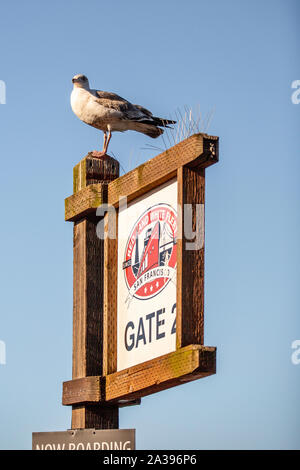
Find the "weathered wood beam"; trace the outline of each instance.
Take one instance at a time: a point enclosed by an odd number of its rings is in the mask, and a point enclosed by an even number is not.
[[[104,353],[103,362],[103,375],[107,375],[117,370],[117,284],[118,266],[117,262],[118,254],[118,214],[107,212],[105,215],[105,230],[107,234],[109,227],[115,227],[115,238],[106,237],[104,241],[104,257],[105,261],[103,274],[104,290],[104,315],[103,322],[104,340],[103,349]]]
[[[84,169],[88,170],[88,163],[80,163],[74,177],[74,187],[77,188],[77,192],[65,200],[65,220],[70,221],[74,221],[94,210],[101,204],[106,202],[117,207],[121,196],[127,196],[128,202],[176,176],[177,170],[184,165],[201,168],[205,168],[217,162],[218,160],[218,137],[212,136],[205,134],[195,134],[129,172],[104,186],[100,184],[92,184],[95,182],[96,170],[91,175],[92,177],[84,176]],[[107,196],[102,192],[107,190]]]
[[[124,399],[131,399],[140,398],[166,389],[171,387],[203,377],[214,374],[216,370],[216,348],[197,345],[190,345],[176,351],[107,376],[105,386],[105,398],[107,402],[119,402]]]
[[[63,383],[63,395],[62,404],[67,406],[71,405],[75,405],[77,406],[85,404],[103,404],[107,405],[103,396],[105,392],[104,387],[105,381],[103,377],[97,376],[91,376],[89,377],[85,377],[64,382]],[[127,406],[138,405],[141,403],[141,399],[129,399],[121,401],[118,405],[121,407]]]
[[[84,377],[64,382],[63,385],[63,394],[62,405],[76,405],[84,403],[99,403],[101,400],[100,376],[91,376],[87,377]]]
[[[70,381],[63,383],[63,404],[68,405],[79,405],[86,402],[112,405],[115,404],[128,406],[129,403],[136,404],[136,400],[138,400],[144,396],[164,390],[182,383],[191,381],[214,374],[216,371],[216,348],[198,345],[190,345],[176,351],[118,372],[110,374],[105,377],[87,377],[80,379]]]
[[[196,167],[183,166],[178,169],[177,179],[178,185],[178,203],[181,208],[181,213],[178,222],[177,255],[177,295],[176,318],[176,339],[177,349],[192,344],[204,344],[204,338],[204,223],[205,185],[205,169]],[[193,234],[195,234],[194,239],[189,239]]]
[[[190,164],[195,165],[199,168],[205,168],[217,162],[218,160],[218,137],[201,134],[195,134],[179,143],[112,182],[108,185],[108,203],[117,206],[120,197],[127,196],[129,202],[130,201],[167,181],[175,176],[177,171],[181,166]]]
[[[107,194],[107,186],[101,183],[97,184],[92,184],[85,188],[65,199],[65,220],[73,222],[81,218],[94,213],[98,206],[99,206],[105,202],[105,194]]]

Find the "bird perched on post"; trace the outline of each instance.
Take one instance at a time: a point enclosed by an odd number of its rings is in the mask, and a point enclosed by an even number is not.
[[[168,120],[153,116],[151,112],[139,105],[133,104],[114,93],[91,89],[90,90],[88,78],[84,75],[80,74],[74,76],[72,80],[73,84],[73,89],[71,95],[71,106],[73,111],[78,118],[87,124],[92,126],[104,132],[104,137],[103,148],[101,152],[94,152],[94,156],[101,158],[106,154],[111,137],[111,133],[115,131],[123,132],[128,130],[132,130],[143,133],[150,137],[156,138],[165,132],[161,127],[169,127],[168,124],[175,124],[177,121]]]

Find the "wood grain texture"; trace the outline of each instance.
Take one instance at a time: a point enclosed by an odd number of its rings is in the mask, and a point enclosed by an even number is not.
[[[70,380],[63,383],[63,399],[62,401],[63,405],[77,405],[75,406],[86,404],[101,404],[103,410],[103,405],[107,404],[105,401],[105,378],[98,376],[92,376],[79,379]],[[141,403],[141,399],[127,399],[118,401],[118,406],[121,407],[138,405]]]
[[[111,157],[106,156],[101,159],[92,157],[92,151],[73,168],[73,195],[65,199],[65,221],[75,221],[89,214],[93,213],[98,206],[107,201],[107,193],[108,183],[112,181],[119,176],[119,162]]]
[[[158,392],[177,385],[203,377],[214,374],[216,370],[216,348],[197,345],[190,345],[176,351],[118,372],[108,375],[105,379],[105,399],[109,402],[118,402],[123,399],[131,399],[140,398],[150,394]]]
[[[119,198],[123,196],[127,196],[128,202],[176,176],[177,171],[181,166],[189,164],[194,164],[199,168],[204,168],[218,162],[218,137],[212,136],[205,134],[195,134],[186,139],[119,178],[108,185],[108,203],[117,206],[119,202]]]
[[[118,428],[118,406],[108,407],[104,404],[98,403],[101,399],[101,384],[99,376],[103,375],[104,341],[103,315],[104,297],[104,236],[97,237],[96,227],[101,218],[95,217],[95,209],[90,213],[74,223],[74,230],[73,293],[73,381],[64,384],[63,399],[68,404],[75,400],[72,409],[72,429],[92,427],[99,429]],[[105,203],[107,199],[107,178],[109,173],[112,178],[111,168],[118,172],[118,168],[115,164],[115,160],[107,158],[99,165],[98,159],[86,158],[74,169],[74,182],[75,196],[80,197],[83,191],[89,191],[93,195],[93,188],[98,188],[101,197],[98,203]],[[103,180],[101,184],[92,184],[98,180]],[[103,175],[100,170],[106,168],[107,172]],[[80,395],[84,403],[78,402]],[[92,376],[96,378],[87,378]]]
[[[110,406],[98,404],[88,404],[86,405],[74,405],[72,408],[72,429],[86,429],[90,428],[101,429],[119,429],[119,414],[118,405]]]
[[[74,272],[73,305],[73,378],[79,378],[91,375],[101,375],[103,359],[102,355],[103,333],[101,326],[103,322],[103,285],[104,247],[103,240],[99,239],[96,234],[96,227],[97,221],[88,219],[84,219],[74,224],[74,259],[73,268]]]
[[[73,168],[73,192],[74,194],[94,183],[105,182],[109,182],[115,179],[119,176],[119,162],[113,158],[107,155],[100,158],[93,158],[91,151]]]
[[[65,199],[65,220],[72,222],[79,220],[82,218],[91,214],[94,214],[97,207],[104,203],[107,199],[107,184],[100,183],[96,184],[92,184],[80,190],[76,193],[69,197]]]
[[[178,226],[177,257],[177,316],[176,338],[177,349],[191,344],[204,344],[204,215],[205,193],[205,169],[196,167],[191,168],[184,166],[178,170],[177,182],[178,180],[178,202],[181,208],[181,215]],[[195,249],[188,250],[190,243],[196,241],[188,238],[190,232],[196,232],[197,217],[199,218],[200,226],[203,233],[196,233],[199,238],[200,246]],[[187,217],[187,212],[190,207],[191,218]],[[198,215],[197,214],[197,204],[200,205]],[[203,219],[199,217],[203,214]]]
[[[174,386],[211,375],[216,372],[216,348],[197,345],[190,345],[176,351],[118,372],[110,374],[105,377],[88,377],[67,382],[64,383],[64,405],[76,405],[77,415],[84,402],[97,402],[101,405],[100,410],[105,409],[105,405],[109,406],[113,404],[120,406],[126,406],[140,404],[140,399],[144,396],[164,390]]]
[[[105,215],[105,231],[108,236],[108,228],[113,224],[115,224],[115,238],[106,237],[104,241],[104,257],[105,261],[104,270],[104,321],[103,325],[104,333],[104,344],[103,371],[103,375],[106,375],[116,371],[117,367],[117,285],[118,287],[117,278],[118,239],[118,213],[107,212]]]
[[[84,219],[74,224],[74,300],[73,323],[73,379],[103,375],[103,359],[104,355],[103,344],[103,297],[104,241],[96,236],[96,220]],[[98,429],[118,428],[118,407],[106,407],[98,404],[92,405],[81,405],[72,407],[72,429],[91,427]],[[82,401],[87,401],[87,394],[91,394],[94,389],[88,388]]]
[[[62,405],[71,405],[87,403],[92,403],[90,402],[99,403],[101,399],[100,376],[93,376],[89,377],[85,377],[68,381],[63,383],[63,396]]]
[[[217,162],[218,160],[218,137],[201,134],[195,134],[124,175],[108,183],[108,177],[106,176],[106,184],[95,184],[98,168],[87,177],[84,171],[88,166],[90,161],[87,157],[76,166],[74,186],[76,192],[65,200],[65,220],[70,221],[75,221],[89,213],[94,211],[102,202],[107,202],[112,205],[118,206],[120,197],[125,196],[128,198],[128,202],[176,176],[178,168],[184,165],[195,166],[199,168],[205,168]],[[109,170],[113,176],[117,173],[113,164],[114,169]]]

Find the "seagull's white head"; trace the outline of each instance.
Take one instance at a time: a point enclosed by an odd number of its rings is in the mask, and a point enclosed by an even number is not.
[[[73,77],[72,81],[74,85],[74,87],[85,88],[85,89],[89,89],[89,83],[88,79],[85,75],[81,74],[78,74]]]

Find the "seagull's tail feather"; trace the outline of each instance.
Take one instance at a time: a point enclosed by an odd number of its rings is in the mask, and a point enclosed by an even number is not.
[[[148,118],[142,118],[138,120],[132,120],[132,124],[131,129],[135,130],[144,134],[152,138],[156,138],[163,134],[164,130],[159,127],[169,128],[168,124],[175,124],[177,121],[163,119],[156,117],[152,116]]]
[[[142,118],[134,121],[137,122],[154,126],[166,127],[169,128],[169,124],[176,124],[176,121],[164,119],[157,117],[151,116],[151,118]]]
[[[131,129],[144,134],[152,138],[156,138],[163,134],[164,130],[157,127],[152,123],[153,124],[142,122],[132,122],[132,124]]]
[[[144,134],[152,138],[156,138],[163,134],[164,130],[154,126],[149,126],[149,129],[143,131]]]
[[[154,117],[153,115],[153,120],[155,121],[155,125],[163,127],[170,127],[167,125],[172,124],[176,124],[176,121],[172,120],[163,119],[158,117]]]

